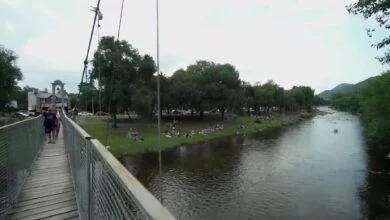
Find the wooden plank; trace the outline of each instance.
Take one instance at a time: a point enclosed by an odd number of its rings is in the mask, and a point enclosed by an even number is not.
[[[62,181],[54,182],[42,184],[40,185],[30,185],[23,188],[22,192],[28,190],[32,190],[46,188],[52,187],[57,185],[68,184],[73,184],[71,180],[69,179],[70,180]]]
[[[35,199],[33,200],[22,201],[18,201],[15,206],[16,207],[18,207],[27,206],[44,202],[54,200],[60,198],[72,197],[73,198],[75,197],[75,193],[73,192],[65,192],[67,193],[62,193],[54,195],[44,197]]]
[[[21,195],[30,194],[35,194],[54,191],[54,190],[63,189],[71,187],[73,187],[73,184],[70,182],[66,182],[68,183],[61,184],[51,185],[43,187],[38,188],[40,187],[33,188],[26,190],[23,189],[21,193]]]
[[[64,182],[70,182],[72,181],[70,177],[69,176],[67,177],[62,178],[58,178],[51,180],[47,180],[38,182],[34,182],[24,186],[27,188],[30,188],[40,186],[50,185],[52,184]]]
[[[59,203],[67,201],[75,201],[75,196],[73,195],[71,196],[63,196],[50,200],[45,201],[22,206],[14,208],[10,214],[16,213],[24,211],[38,208],[43,207],[50,205]]]
[[[10,216],[10,219],[20,219],[24,218],[33,219],[48,217],[66,212],[78,210],[77,209],[76,201],[72,200],[74,201],[66,201],[46,206],[28,210],[21,212],[15,213]],[[59,211],[63,208],[68,208],[67,211]]]
[[[58,178],[64,176],[69,176],[70,172],[69,173],[69,169],[62,169],[64,170],[59,170],[56,172],[44,172],[35,174],[30,176],[30,180],[41,180],[41,178],[50,179],[47,177],[51,177],[51,179],[53,179]]]
[[[24,218],[19,218],[17,219],[24,220],[30,220],[41,219],[50,217],[54,217],[57,215],[63,214],[68,212],[75,211],[77,210],[77,206],[67,206],[69,207],[58,208],[60,209],[50,210],[51,211],[41,213],[36,215],[28,216]]]
[[[56,158],[54,159],[46,159],[38,161],[35,163],[34,164],[34,165],[48,163],[54,163],[65,162],[69,161],[65,158]]]
[[[70,212],[69,212],[62,214],[46,218],[42,218],[46,220],[51,220],[66,219],[68,220],[79,219],[79,216],[78,211],[72,211]]]
[[[30,194],[24,195],[22,194],[18,200],[19,201],[25,201],[39,198],[48,196],[53,195],[59,194],[67,192],[72,192],[73,190],[73,188],[67,188],[59,190],[53,192],[49,192],[33,195],[28,195]]]
[[[42,153],[38,156],[41,157],[42,155],[57,154],[61,154],[61,156],[65,155],[66,154],[66,150],[62,149],[44,149]]]
[[[42,178],[36,179],[31,179],[27,180],[25,184],[27,185],[28,184],[32,184],[48,182],[55,180],[64,179],[70,178],[70,177],[69,173],[65,173],[67,174],[56,175],[56,177],[54,178],[50,178],[50,176],[40,177]]]
[[[67,154],[62,152],[49,153],[45,152],[44,154],[39,155],[39,158],[44,158],[42,159],[50,158],[54,158],[61,157],[65,154]]]
[[[30,179],[31,177],[31,179],[35,178],[38,178],[44,175],[53,175],[63,173],[68,173],[68,174],[70,173],[70,169],[66,169],[60,168],[62,169],[52,170],[43,170],[39,172],[37,172],[31,173]]]
[[[68,154],[64,145],[62,131],[59,137],[55,144],[49,144],[45,143],[38,157],[31,167],[31,173],[24,185],[15,205],[11,215],[7,216],[11,219],[40,219],[44,218],[57,219],[61,219],[78,218],[78,213],[74,189],[68,159]]]
[[[37,164],[32,166],[31,169],[44,169],[48,168],[61,167],[67,167],[68,163],[67,165],[67,162],[62,162],[64,163],[50,164]]]
[[[38,170],[32,170],[31,174],[46,172],[51,172],[60,171],[65,169],[66,170],[70,170],[69,167],[63,168],[65,167],[62,167],[58,168],[50,168]]]
[[[23,188],[23,189],[22,193],[27,192],[29,192],[34,191],[32,192],[48,191],[54,189],[64,187],[62,188],[73,187],[73,183],[69,181],[67,181],[67,182],[51,184],[52,185],[40,186],[39,186],[31,188]]]
[[[34,167],[31,169],[38,170],[43,170],[53,168],[61,168],[66,169],[68,167],[67,164],[63,164],[59,165],[52,166],[38,167]]]

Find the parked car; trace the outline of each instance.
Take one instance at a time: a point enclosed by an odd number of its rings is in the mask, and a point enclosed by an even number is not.
[[[83,112],[79,112],[78,115],[81,116],[93,116],[93,114],[89,112],[81,111]]]
[[[98,111],[98,113],[97,111],[95,115],[100,116],[106,116],[109,114],[103,111]]]
[[[22,111],[19,111],[15,113],[16,116],[29,117],[28,111],[27,113]]]

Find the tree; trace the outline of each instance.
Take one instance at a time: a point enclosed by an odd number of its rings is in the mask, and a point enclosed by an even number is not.
[[[182,108],[191,109],[202,110],[202,103],[203,103],[201,87],[198,79],[199,77],[196,72],[180,69],[179,68],[169,79],[169,93],[172,99],[172,106],[176,108]]]
[[[147,87],[155,71],[155,65],[153,60],[150,56],[146,55],[142,57],[136,49],[131,46],[126,40],[118,41],[113,38],[115,37],[106,36],[101,39],[97,50],[94,55],[93,68],[91,78],[94,80],[98,79],[100,74],[100,83],[102,87],[102,96],[105,102],[110,108],[113,119],[113,127],[116,127],[116,115],[119,110],[127,111],[133,107],[133,101],[137,101],[137,109],[141,109],[138,100],[134,98],[134,94],[146,94],[143,87]],[[140,114],[144,112],[136,112]]]
[[[196,94],[196,98],[202,97],[194,102],[192,106],[197,106],[201,114],[206,107],[219,109],[223,121],[224,115],[227,108],[232,108],[238,105],[231,99],[238,94],[241,88],[241,82],[239,78],[239,74],[235,67],[230,64],[218,64],[208,61],[197,61],[196,63],[187,67],[188,76],[193,79],[191,82],[196,85],[197,89],[192,88]]]
[[[141,117],[149,119],[153,117],[153,97],[150,91],[146,87],[142,86],[136,88],[131,97],[132,102],[133,106],[132,109],[136,111]]]
[[[390,30],[390,22],[389,18],[390,12],[390,0],[358,0],[356,3],[348,5],[347,8],[348,12],[354,14],[361,14],[366,19],[373,17],[378,23],[380,28],[384,28],[386,30]],[[371,45],[376,48],[379,49],[387,47],[390,43],[390,37],[388,36],[383,39],[378,43]],[[382,57],[376,58],[383,64],[390,63],[390,51],[386,51]],[[372,37],[373,32],[376,30],[372,28],[367,30],[368,37]]]
[[[248,115],[250,115],[250,111],[251,109],[255,104],[255,89],[250,83],[246,82],[243,81],[241,84],[243,95],[244,100],[243,101]]]
[[[26,86],[22,88],[18,86],[17,86],[13,94],[12,95],[12,99],[14,99],[16,100],[18,104],[18,108],[21,109],[27,109],[28,107],[28,92],[32,92],[37,89],[32,87]]]
[[[73,93],[69,93],[68,95],[69,101],[69,109],[74,108],[76,106],[77,100],[77,94]]]
[[[363,113],[363,117],[366,129],[366,135],[369,141],[376,143],[385,144],[390,149],[388,143],[390,143],[390,104],[389,100],[390,96],[390,71],[377,77],[373,80],[368,83],[368,84],[363,90],[361,94],[360,103]]]
[[[93,108],[96,109],[95,106],[99,104],[98,101],[98,91],[95,87],[92,82],[88,82],[90,83],[84,83],[81,85],[79,85],[80,95],[80,103],[82,107],[84,104],[84,109],[87,111],[91,110],[92,113],[92,104],[94,104]]]
[[[3,111],[6,105],[11,99],[11,95],[18,89],[17,85],[18,81],[22,80],[23,76],[22,73],[16,63],[18,58],[14,51],[7,49],[0,45],[0,110]]]

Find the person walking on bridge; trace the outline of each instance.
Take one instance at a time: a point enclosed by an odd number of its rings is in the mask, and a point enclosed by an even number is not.
[[[43,114],[44,118],[44,122],[43,125],[45,129],[45,134],[46,132],[49,141],[47,142],[50,143],[55,143],[53,139],[54,139],[54,134],[56,127],[56,114],[53,112],[52,111],[50,107],[49,107],[47,112],[44,112]]]
[[[61,117],[60,111],[61,110],[57,109],[56,116],[56,124],[55,135],[55,139],[58,139],[58,137],[61,125],[61,120],[62,122]]]

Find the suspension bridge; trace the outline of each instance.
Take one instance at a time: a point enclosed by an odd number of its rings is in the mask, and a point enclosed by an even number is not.
[[[0,219],[165,219],[174,219],[170,212],[97,140],[92,137],[62,111],[62,128],[55,143],[46,143],[43,128],[43,115],[5,126],[0,127]],[[97,6],[93,8],[95,14],[80,84],[82,85],[87,70],[88,60],[92,38],[96,24],[100,27],[99,20],[103,19],[99,8],[100,0],[97,0]],[[157,73],[159,73],[158,14],[158,0],[156,0],[157,11]],[[160,109],[159,79],[157,75],[157,109]],[[123,0],[122,1],[117,37],[119,41],[123,7]],[[158,136],[160,136],[160,114],[158,114]],[[161,147],[159,153],[159,169],[161,173]],[[107,111],[110,115],[110,100]],[[56,107],[54,99],[52,108]],[[61,107],[65,105],[63,98]]]
[[[55,144],[46,143],[43,130],[43,115],[5,126],[0,128],[0,204],[0,219],[175,219],[172,215],[100,142],[89,135],[63,112],[62,122],[63,128]]]

